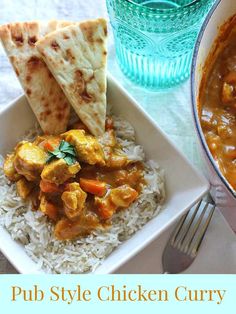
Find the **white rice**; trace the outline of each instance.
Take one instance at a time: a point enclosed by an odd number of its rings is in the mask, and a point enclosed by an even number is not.
[[[27,254],[36,262],[39,268],[48,273],[84,273],[93,272],[112,251],[122,242],[130,238],[135,232],[141,228],[151,219],[158,214],[161,209],[165,197],[164,178],[163,172],[155,162],[151,161],[145,162],[145,177],[147,184],[144,188],[137,201],[132,204],[128,209],[119,212],[114,215],[111,228],[105,231],[95,231],[88,236],[77,240],[62,242],[54,238],[53,233],[53,226],[44,214],[39,211],[31,211],[31,205],[23,201],[16,193],[16,185],[9,182],[4,175],[2,167],[4,159],[0,155],[0,224],[6,228],[13,239],[23,245]],[[134,130],[128,122],[118,117],[113,117],[118,141],[123,145],[123,150],[131,160],[145,160],[145,155],[142,147],[135,144],[135,135]],[[38,133],[38,129],[30,132],[24,138],[31,139]]]

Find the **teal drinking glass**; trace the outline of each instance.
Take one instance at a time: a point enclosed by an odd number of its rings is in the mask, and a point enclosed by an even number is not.
[[[214,1],[210,0],[151,0],[147,1],[143,0],[107,0],[107,7],[115,39],[116,53],[119,65],[122,70],[132,81],[145,87],[156,90],[174,86],[189,77],[193,48],[202,22]]]

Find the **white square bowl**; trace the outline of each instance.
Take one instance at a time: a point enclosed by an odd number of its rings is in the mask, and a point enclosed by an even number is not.
[[[108,101],[112,106],[114,114],[122,116],[132,124],[136,132],[136,142],[144,147],[147,159],[156,160],[165,171],[166,187],[167,196],[164,208],[161,212],[128,240],[124,242],[110,254],[96,270],[95,274],[106,274],[114,272],[118,268],[141,250],[157,237],[180,217],[197,201],[208,191],[209,185],[205,178],[195,170],[187,160],[170,141],[167,137],[158,127],[155,123],[131,97],[118,84],[109,74],[108,79]],[[27,102],[25,96],[21,96],[0,112],[0,153],[4,156],[11,151],[19,139],[28,130],[34,125],[36,120]],[[36,265],[25,252],[23,246],[13,240],[9,234],[4,228],[0,227],[0,249],[2,252],[21,274],[30,274],[43,273],[38,270]]]

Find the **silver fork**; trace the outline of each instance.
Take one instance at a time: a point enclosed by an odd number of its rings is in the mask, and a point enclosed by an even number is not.
[[[164,273],[177,274],[183,271],[189,267],[192,263],[197,255],[198,251],[203,239],[214,212],[215,206],[209,202],[205,202],[201,200],[199,203],[192,207],[188,213],[182,217],[176,228],[170,238],[167,244],[163,253],[162,259],[163,271]]]

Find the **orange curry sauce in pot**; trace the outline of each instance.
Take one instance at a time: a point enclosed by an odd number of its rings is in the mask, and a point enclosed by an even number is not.
[[[236,191],[236,15],[232,19],[223,26],[214,48],[208,57],[204,67],[203,77],[201,82],[198,105],[198,110],[201,126],[208,146],[221,172],[233,188]]]

